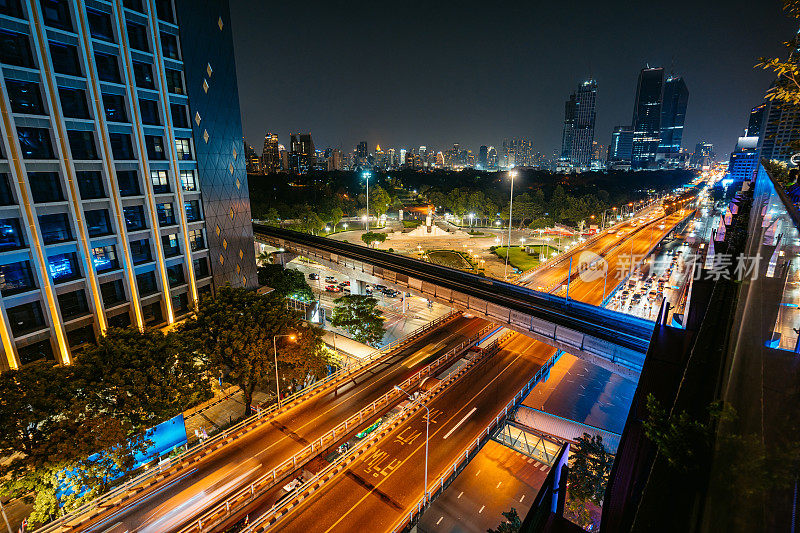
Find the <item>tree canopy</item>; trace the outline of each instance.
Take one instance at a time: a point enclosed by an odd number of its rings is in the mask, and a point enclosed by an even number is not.
[[[368,246],[372,246],[378,242],[382,243],[386,241],[387,236],[385,233],[375,232],[366,232],[361,236],[361,240]]]
[[[384,319],[381,313],[377,308],[377,300],[373,297],[350,294],[343,296],[335,300],[331,322],[334,326],[343,328],[350,333],[355,340],[374,347],[378,346],[384,335]]]
[[[577,499],[601,505],[603,500],[608,479],[614,460],[614,456],[606,451],[601,436],[584,433],[571,448],[572,452],[569,477],[570,481],[569,490],[570,495]]]
[[[274,289],[276,293],[283,297],[290,297],[295,299],[309,301],[314,299],[313,293],[302,272],[292,269],[288,269],[279,264],[264,264],[257,269],[259,284],[268,286]]]

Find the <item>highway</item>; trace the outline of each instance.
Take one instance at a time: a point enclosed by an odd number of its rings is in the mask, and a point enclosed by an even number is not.
[[[290,458],[310,443],[371,402],[452,347],[475,334],[488,323],[479,319],[458,317],[444,326],[427,333],[370,370],[356,377],[352,382],[311,399],[280,415],[201,461],[189,471],[165,480],[140,495],[135,499],[98,517],[86,531],[106,531],[113,532],[134,531],[158,533],[175,529],[206,507]]]

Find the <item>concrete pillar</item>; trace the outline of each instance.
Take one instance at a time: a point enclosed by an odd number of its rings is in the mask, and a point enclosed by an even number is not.
[[[350,293],[354,295],[365,295],[365,287],[366,283],[363,281],[354,278],[350,278]]]

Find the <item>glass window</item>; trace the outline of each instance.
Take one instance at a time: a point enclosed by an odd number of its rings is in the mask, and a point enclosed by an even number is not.
[[[109,122],[118,122],[123,123],[128,122],[128,119],[124,96],[120,95],[104,93],[102,96],[106,117]]]
[[[168,92],[181,95],[185,94],[185,93],[181,71],[173,69],[166,68],[165,71]]]
[[[164,249],[164,257],[173,257],[180,254],[180,251],[178,241],[178,234],[168,234],[161,237],[162,241],[162,245]]]
[[[50,140],[49,130],[43,128],[17,127],[17,133],[24,159],[54,159],[53,149]]]
[[[0,219],[0,252],[17,249],[24,247],[25,245],[24,239],[20,228],[19,219],[13,218],[6,219]]]
[[[170,189],[168,179],[168,175],[167,171],[163,170],[159,170],[157,171],[151,171],[151,180],[153,187],[154,193],[158,194],[163,193],[169,193]]]
[[[25,18],[24,13],[22,7],[21,0],[0,0],[0,13],[10,16],[18,18]]]
[[[200,209],[199,200],[191,200],[189,201],[185,201],[184,204],[186,214],[188,222],[193,222],[202,220]]]
[[[48,257],[49,271],[54,283],[60,283],[77,279],[81,277],[78,261],[76,253],[72,252],[70,253],[58,254]]]
[[[183,190],[188,192],[197,191],[197,185],[195,171],[193,170],[181,170],[180,173],[181,185]]]
[[[12,111],[16,113],[33,114],[41,115],[45,114],[38,83],[7,79],[6,84]]]
[[[153,303],[142,307],[142,311],[143,317],[147,326],[153,326],[164,322],[161,305],[158,301]]]
[[[118,280],[102,283],[99,285],[104,306],[109,307],[127,301],[122,280]]]
[[[189,160],[193,159],[191,152],[190,139],[176,139],[176,146],[179,160]]]
[[[129,44],[131,48],[148,52],[150,51],[147,35],[147,30],[144,25],[128,21],[126,24]]]
[[[56,172],[29,172],[28,177],[29,183],[33,199],[35,203],[41,203],[63,201],[64,199],[62,191],[60,175]]]
[[[46,25],[70,31],[72,31],[71,16],[69,8],[69,3],[65,0],[40,0],[40,4],[42,9],[42,14]]]
[[[175,22],[174,16],[172,8],[172,0],[156,0],[156,10],[158,18],[171,23]]]
[[[101,172],[97,171],[77,171],[76,175],[80,193],[82,199],[90,199],[105,198],[105,194]]]
[[[113,27],[110,14],[89,8],[86,9],[86,10],[91,36],[94,38],[111,42],[114,42]]]
[[[170,104],[170,110],[174,127],[183,128],[188,128],[189,126],[186,106],[182,104]]]
[[[184,272],[182,264],[178,264],[167,267],[167,272],[168,276],[169,284],[171,288],[185,284],[185,279]]]
[[[109,326],[110,327],[125,328],[131,325],[130,313],[127,311],[122,313],[108,317],[107,321]]]
[[[198,280],[209,276],[210,275],[207,258],[203,257],[194,260],[193,262],[195,277]]]
[[[137,274],[136,279],[140,298],[141,297],[147,296],[158,292],[158,288],[154,272],[150,271],[145,273]]]
[[[0,30],[0,61],[7,64],[30,68],[35,68],[31,53],[29,38],[27,35],[4,30]]]
[[[81,89],[68,88],[64,87],[59,87],[59,98],[62,106],[62,110],[65,117],[86,119],[90,118],[88,106],[85,91]]]
[[[126,223],[126,227],[127,231],[139,231],[147,228],[146,221],[142,205],[136,205],[134,206],[127,206],[123,208],[123,213]]]
[[[140,99],[139,104],[143,124],[150,125],[161,125],[158,102],[151,100]]]
[[[157,210],[159,225],[164,226],[175,225],[175,219],[173,205],[172,203],[161,203],[157,205]]]
[[[43,240],[45,244],[50,244],[72,240],[71,227],[66,213],[58,213],[56,214],[39,215],[39,222]]]
[[[135,196],[140,194],[138,175],[137,171],[131,170],[122,171],[117,169],[116,173],[117,177],[117,181],[121,196]]]
[[[98,209],[96,210],[86,210],[84,214],[88,232],[90,237],[97,237],[113,233],[107,209]]]
[[[97,154],[94,139],[94,135],[92,131],[82,131],[68,130],[67,133],[73,160],[88,160],[97,159]]]
[[[107,246],[92,248],[92,262],[95,268],[98,273],[119,268],[119,265],[114,245],[109,245]]]
[[[166,159],[166,154],[165,154],[163,137],[152,135],[145,135],[146,146],[147,150],[148,158],[152,160],[162,160]]]
[[[39,301],[33,302],[13,307],[7,309],[7,314],[12,331],[15,336],[21,336],[34,331],[45,327],[44,314],[43,316],[41,305]]]
[[[134,10],[134,11],[143,12],[143,8],[141,0],[123,0],[123,6],[126,8]]]
[[[150,64],[137,61],[133,61],[133,66],[135,82],[137,87],[148,89],[154,89],[155,87],[152,65]]]
[[[44,340],[22,347],[18,347],[17,351],[21,364],[24,365],[40,360],[46,360],[53,361],[55,360],[52,349],[52,346],[49,340]]]
[[[176,36],[171,34],[161,32],[161,38],[162,52],[164,57],[176,60],[180,60],[179,50]]]
[[[171,298],[173,309],[175,315],[181,315],[186,313],[190,310],[188,304],[188,297],[187,293],[181,293],[181,294],[173,296]]]
[[[96,340],[93,325],[87,325],[73,330],[68,331],[66,335],[69,347],[73,354],[77,354],[87,347],[96,344]]]
[[[144,263],[152,261],[151,249],[148,239],[141,239],[130,242],[131,252],[132,258],[134,265],[138,265]]]
[[[203,231],[202,229],[189,230],[188,235],[192,253],[205,248]]]
[[[95,52],[95,61],[99,80],[107,82],[120,83],[121,80],[118,63],[116,56],[99,52]]]
[[[0,294],[7,296],[27,291],[36,288],[35,279],[29,261],[23,261],[4,265],[0,265]]]
[[[75,46],[54,42],[50,42],[49,46],[50,50],[53,68],[56,73],[75,76],[81,76],[82,74],[77,49]]]
[[[84,290],[82,288],[75,291],[57,295],[60,310],[63,319],[68,320],[88,313],[89,309]]]
[[[111,145],[113,157],[117,160],[130,160],[134,159],[132,143],[131,140],[130,135],[118,133],[109,133],[109,140]]]
[[[4,173],[0,173],[0,205],[14,205],[15,203],[14,197],[8,179],[8,175]]]

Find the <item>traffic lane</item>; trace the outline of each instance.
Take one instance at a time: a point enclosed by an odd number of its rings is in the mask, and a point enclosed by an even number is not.
[[[180,472],[166,491],[160,486],[146,492],[135,502],[112,514],[114,523],[122,530],[154,523],[166,516],[180,515],[187,518],[231,490],[223,481],[241,476],[239,486],[247,484],[283,462],[350,416],[382,395],[391,387],[464,340],[477,334],[488,322],[462,316],[414,341],[395,355],[336,389],[302,403],[293,409],[277,416],[269,423],[256,428],[196,465],[188,473]],[[106,524],[107,514],[93,522]],[[425,351],[425,357],[419,357],[419,351]],[[191,502],[191,509],[187,509],[187,502]]]
[[[420,519],[420,529],[425,531],[447,533],[483,533],[498,526],[503,519],[502,512],[506,512],[512,507],[516,509],[520,517],[524,517],[535,499],[551,467],[490,439],[447,489],[433,502]]]
[[[390,529],[422,496],[425,465],[425,409],[421,409],[384,438],[381,442],[302,504],[291,511],[276,527],[282,531],[352,531],[355,523],[361,531],[377,532]],[[429,482],[433,483],[469,445],[554,352],[552,348],[518,333],[499,352],[470,371],[432,400],[429,406],[431,413],[429,462]]]

